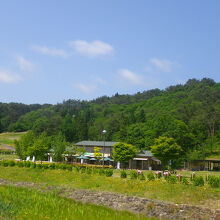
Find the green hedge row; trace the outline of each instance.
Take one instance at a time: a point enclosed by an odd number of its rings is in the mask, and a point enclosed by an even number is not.
[[[45,164],[43,163],[41,164],[28,161],[20,161],[16,162],[12,160],[8,161],[0,161],[0,165],[6,167],[11,166],[11,167],[15,166],[20,167],[34,168],[41,169],[49,169],[53,170],[56,169],[73,171],[73,170],[80,173],[93,174],[106,175],[104,176],[111,177],[113,174],[113,169],[109,168],[95,167],[87,166],[83,165],[83,166],[72,164],[53,163]]]

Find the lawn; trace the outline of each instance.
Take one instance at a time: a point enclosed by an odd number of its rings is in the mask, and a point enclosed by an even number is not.
[[[122,179],[116,176],[112,177],[107,177],[96,174],[92,174],[78,173],[77,171],[57,170],[47,170],[35,168],[36,169],[28,168],[10,167],[6,167],[0,166],[0,178],[9,180],[14,181],[21,181],[38,183],[43,184],[72,189],[86,189],[100,191],[105,191],[119,193],[128,195],[132,195],[165,201],[167,201],[182,204],[207,205],[206,206],[220,209],[220,188],[212,188],[206,184],[206,185],[201,187],[190,185],[185,185],[181,183],[172,184],[168,183],[164,180],[146,181],[126,179]]]
[[[147,217],[135,215],[125,211],[120,211],[114,210],[101,206],[94,205],[90,204],[83,204],[66,198],[60,197],[55,193],[44,193],[31,189],[20,188],[9,186],[0,186],[0,219],[59,219],[92,220],[96,220],[100,219],[105,220],[147,220]]]
[[[9,146],[14,146],[14,140],[18,140],[22,137],[21,136],[25,134],[27,132],[8,132],[6,133],[1,133],[0,136],[0,144],[3,143],[1,144],[5,144]]]

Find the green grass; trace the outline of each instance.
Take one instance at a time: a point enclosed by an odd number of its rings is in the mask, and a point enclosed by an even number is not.
[[[0,161],[3,160],[12,160],[20,158],[15,154],[0,154]]]
[[[132,195],[154,199],[173,202],[181,204],[184,203],[184,204],[205,205],[220,209],[220,203],[218,202],[220,199],[220,188],[213,189],[206,184],[204,187],[198,187],[191,185],[184,185],[181,183],[174,184],[168,183],[164,180],[146,181],[125,179],[121,179],[117,177],[108,177],[96,175],[81,174],[75,171],[72,172],[63,170],[48,170],[12,167],[4,167],[0,166],[0,178],[9,180],[14,181],[21,181],[39,183],[43,183],[49,185],[58,186],[63,188],[78,189],[87,189],[99,191],[103,191],[114,192],[128,195]]]
[[[98,219],[107,220],[141,220],[148,219],[143,216],[138,216],[125,211],[118,211],[107,208],[106,207],[89,204],[83,204],[66,198],[60,197],[54,193],[44,193],[34,190],[30,190],[22,188],[18,188],[10,186],[0,186],[0,219],[5,219],[57,219],[92,220],[100,220]]]
[[[10,146],[14,146],[14,140],[18,140],[22,137],[21,136],[25,134],[27,132],[8,132],[6,133],[1,133],[0,136],[0,143],[2,143]]]

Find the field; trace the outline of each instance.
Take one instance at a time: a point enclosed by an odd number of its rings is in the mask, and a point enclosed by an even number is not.
[[[47,170],[35,168],[35,169],[28,168],[8,167],[4,167],[0,166],[0,178],[9,180],[13,182],[31,182],[39,184],[45,184],[48,186],[52,186],[71,189],[86,189],[98,191],[105,191],[143,197],[182,204],[201,205],[220,209],[220,188],[212,188],[207,185],[200,187],[189,185],[185,185],[181,183],[174,184],[168,183],[163,180],[147,181],[124,179],[119,178],[117,172],[114,177],[107,177],[93,174],[79,173],[77,171],[57,170]]]
[[[0,136],[0,147],[2,148],[5,146],[1,146],[1,144],[5,144],[5,145],[14,147],[14,140],[16,140],[20,139],[21,136],[25,134],[25,132],[8,132],[6,133],[1,133]]]
[[[0,218],[3,219],[59,219],[92,220],[96,220],[100,219],[107,220],[147,220],[147,218],[140,216],[135,215],[125,211],[118,211],[110,209],[105,207],[88,204],[84,204],[65,198],[60,197],[55,194],[57,193],[44,193],[34,190],[30,190],[23,188],[18,188],[10,186],[0,186]]]

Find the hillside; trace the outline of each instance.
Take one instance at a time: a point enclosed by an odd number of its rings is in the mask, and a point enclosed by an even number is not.
[[[61,131],[68,142],[75,142],[81,140],[102,140],[101,130],[107,129],[106,140],[118,141],[122,141],[136,145],[141,149],[148,149],[153,144],[156,137],[163,136],[173,137],[184,150],[186,157],[202,158],[212,153],[216,150],[220,149],[220,83],[217,83],[210,79],[205,78],[201,80],[191,79],[182,85],[171,86],[164,90],[155,89],[132,95],[120,95],[117,93],[111,97],[104,96],[91,101],[68,100],[55,105],[28,105],[12,103],[8,104],[0,103],[0,123],[1,131],[20,131],[33,130],[37,136],[44,131],[49,135],[54,135]]]

